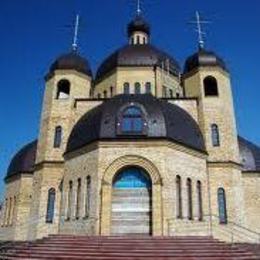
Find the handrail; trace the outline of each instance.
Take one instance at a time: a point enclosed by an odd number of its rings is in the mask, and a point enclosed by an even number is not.
[[[227,225],[216,225],[216,223],[213,223],[213,219],[215,220],[219,220],[219,216],[213,214],[211,215],[203,215],[203,219],[207,221],[199,221],[196,223],[201,225],[197,226],[191,222],[190,223],[191,226],[187,227],[182,227],[183,232],[184,231],[189,230],[195,231],[193,230],[200,230],[202,224],[206,225],[206,226],[210,225],[209,229],[209,233],[212,237],[214,230],[215,232],[217,228],[221,233],[228,233],[231,237],[231,242],[233,245],[235,238],[235,237],[246,238],[246,240],[252,242],[252,240],[255,241],[260,244],[260,233],[259,233],[241,225],[233,221],[228,221]],[[168,229],[168,234],[170,234],[170,221],[182,220],[183,219],[175,218],[169,218],[167,219]],[[189,222],[185,223],[189,225]]]
[[[228,219],[228,224],[232,223],[231,224],[236,226],[247,231],[251,233],[255,233],[253,234],[260,236],[260,233],[252,230],[237,223],[233,221],[229,221]],[[219,219],[219,216],[212,214],[213,217],[217,219]],[[205,215],[205,217],[209,217],[209,215]]]

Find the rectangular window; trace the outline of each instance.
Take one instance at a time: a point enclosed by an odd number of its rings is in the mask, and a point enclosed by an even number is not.
[[[162,88],[162,97],[165,98],[167,97],[167,88],[168,87],[164,86]]]

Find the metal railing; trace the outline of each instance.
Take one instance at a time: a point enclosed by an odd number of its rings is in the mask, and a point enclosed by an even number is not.
[[[204,215],[203,219],[202,221],[196,220],[192,220],[175,218],[171,218],[167,219],[167,223],[168,235],[181,234],[203,234],[211,236],[231,243],[232,244],[241,242],[248,243],[255,243],[260,244],[260,233],[256,232],[233,221],[228,221],[227,224],[219,224],[219,217],[215,215]],[[180,225],[179,229],[177,225]]]

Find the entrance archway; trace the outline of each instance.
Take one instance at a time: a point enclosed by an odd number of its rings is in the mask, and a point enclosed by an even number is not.
[[[145,234],[150,235],[152,230],[152,182],[149,176],[146,171],[138,167],[126,167],[120,171],[114,176],[112,184],[112,188],[111,227],[111,233],[115,235],[138,234]]]

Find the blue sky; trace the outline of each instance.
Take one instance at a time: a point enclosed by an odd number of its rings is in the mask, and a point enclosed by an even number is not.
[[[28,142],[37,138],[42,100],[44,89],[44,76],[53,60],[59,55],[69,51],[72,39],[72,32],[71,25],[77,12],[81,15],[82,23],[79,41],[81,54],[88,58],[94,71],[106,56],[126,42],[126,25],[135,13],[135,0],[56,0],[52,1],[40,0],[14,0],[10,1],[2,0],[0,8],[0,44],[1,50],[0,69],[1,73],[0,82],[1,91],[0,120],[1,133],[0,138],[0,199],[3,195],[3,179],[10,160],[16,150]],[[260,35],[259,31],[260,21],[260,1],[229,0],[207,0],[141,0],[146,19],[150,22],[152,29],[152,42],[172,55],[182,64],[188,56],[196,50],[197,44],[197,36],[189,22],[194,16],[194,11],[199,10],[205,18],[213,22],[206,26],[207,37],[206,44],[207,48],[216,51],[226,62],[231,72],[238,130],[241,135],[260,145],[260,124],[259,120],[260,104],[260,81],[259,72],[260,50]]]

